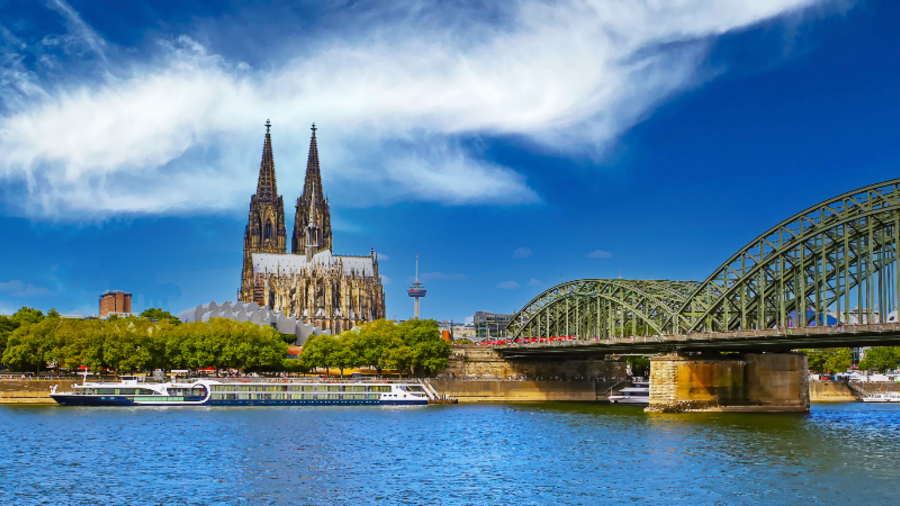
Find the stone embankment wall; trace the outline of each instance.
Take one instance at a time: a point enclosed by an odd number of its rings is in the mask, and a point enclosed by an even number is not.
[[[71,380],[0,380],[0,404],[56,404],[49,396],[50,388],[54,385],[59,385],[59,391],[70,391],[75,381]]]
[[[900,391],[900,383],[894,382],[861,382],[860,384],[869,392],[873,393],[880,392],[885,392]]]
[[[626,363],[601,359],[565,359],[559,360],[537,359],[505,359],[493,350],[485,348],[469,346],[454,346],[448,361],[448,367],[435,375],[440,379],[518,379],[523,377],[529,380],[578,380],[621,379],[626,377]]]
[[[850,389],[846,383],[837,382],[810,381],[810,401],[853,401],[857,399],[857,395]]]
[[[626,380],[606,380],[602,381],[570,380],[566,381],[558,380],[529,381],[501,380],[463,380],[435,379],[430,382],[438,393],[458,399],[462,403],[493,402],[529,402],[552,401],[581,401],[585,402],[606,401],[611,392],[630,385]]]
[[[810,401],[839,401],[844,402],[857,400],[860,396],[848,387],[846,383],[842,382],[818,381],[810,381]],[[858,384],[871,393],[884,392],[900,391],[900,383],[890,382],[859,382]]]
[[[690,357],[671,355],[651,359],[651,382],[650,405],[646,411],[655,412],[709,411],[809,411],[810,397],[806,355],[797,353],[726,355],[716,357]]]

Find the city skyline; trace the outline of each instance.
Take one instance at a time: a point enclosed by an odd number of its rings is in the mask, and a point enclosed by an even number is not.
[[[323,177],[329,190],[335,231],[342,237],[335,254],[375,250],[382,261],[388,314],[406,320],[414,309],[405,292],[413,276],[416,251],[422,254],[422,280],[429,289],[422,317],[462,321],[479,310],[510,314],[559,281],[580,278],[701,279],[730,255],[778,221],[834,195],[894,177],[899,154],[891,135],[898,107],[892,97],[900,78],[890,67],[899,42],[891,27],[900,7],[883,2],[775,1],[722,14],[687,4],[660,27],[640,22],[641,6],[619,14],[632,32],[624,41],[606,41],[583,23],[612,24],[590,12],[582,23],[569,3],[543,19],[536,4],[522,3],[485,12],[429,4],[420,12],[399,12],[366,3],[355,12],[327,7],[282,11],[277,5],[179,8],[174,4],[109,13],[88,2],[56,2],[24,8],[5,4],[0,49],[7,56],[0,112],[0,156],[3,211],[0,217],[0,314],[24,306],[96,313],[97,295],[110,289],[134,293],[134,310],[160,306],[174,313],[207,302],[233,300],[240,269],[246,205],[258,173],[259,131],[271,117],[281,194],[298,195],[302,186],[310,122],[320,127]],[[423,47],[457,30],[474,36],[466,45],[447,45],[431,56],[390,58],[390,47],[408,47],[440,15],[475,26],[441,28]],[[525,41],[566,33],[549,49],[568,43],[571,59],[551,58]],[[244,46],[252,32],[233,21],[237,12],[272,29]],[[388,27],[397,34],[367,49],[365,62],[351,59]],[[529,57],[503,48],[510,39],[536,52]],[[470,79],[453,62],[464,58],[479,75]],[[290,22],[307,19],[308,35],[294,35]],[[540,66],[553,63],[555,79],[544,77]],[[509,92],[502,100],[490,99],[498,88]],[[515,87],[518,76],[528,76],[529,86]],[[284,76],[309,76],[294,86]]]

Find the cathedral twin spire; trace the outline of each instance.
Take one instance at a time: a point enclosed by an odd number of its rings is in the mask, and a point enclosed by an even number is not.
[[[285,221],[282,197],[278,195],[270,130],[271,122],[267,120],[265,137],[256,193],[251,199],[250,215],[245,232],[245,262],[249,262],[252,253],[286,253]],[[303,190],[295,206],[295,223],[292,239],[292,254],[305,254],[308,258],[321,251],[332,249],[332,241],[329,203],[323,193],[316,137],[316,127],[313,123],[309,154]]]

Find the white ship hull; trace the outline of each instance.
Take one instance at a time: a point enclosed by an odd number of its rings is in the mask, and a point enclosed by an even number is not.
[[[65,406],[239,406],[322,406],[345,405],[425,405],[437,397],[433,389],[420,382],[390,382],[275,380],[198,380],[186,383],[145,383],[132,380],[115,383],[88,383],[74,386],[72,392],[59,393],[52,389],[50,396],[59,404]]]
[[[634,380],[634,386],[624,388],[620,391],[621,395],[615,395],[607,397],[610,403],[617,404],[628,404],[648,406],[650,392],[649,383],[639,380]]]

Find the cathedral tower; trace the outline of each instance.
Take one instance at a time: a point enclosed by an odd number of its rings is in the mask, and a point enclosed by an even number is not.
[[[385,316],[384,290],[379,271],[377,256],[373,250],[367,255],[333,255],[329,203],[323,191],[316,138],[316,129],[313,125],[304,185],[296,204],[296,214],[290,254],[286,253],[286,233],[282,198],[277,193],[268,121],[257,192],[251,199],[250,212],[244,240],[244,265],[239,299],[243,302],[254,302],[279,313],[279,317],[292,317],[325,330],[338,333],[363,323],[377,320]]]
[[[275,173],[270,132],[271,123],[267,120],[264,144],[256,194],[251,197],[248,223],[245,228],[244,245],[244,257],[242,279],[241,300],[248,301],[260,298],[253,291],[253,276],[252,253],[286,253],[286,232],[282,196],[278,195]]]
[[[316,139],[316,128],[313,122],[310,147],[303,191],[296,204],[295,224],[292,239],[292,253],[306,256],[307,260],[311,259],[314,254],[325,250],[332,251],[332,235],[330,219],[330,210],[328,200],[323,193]]]

